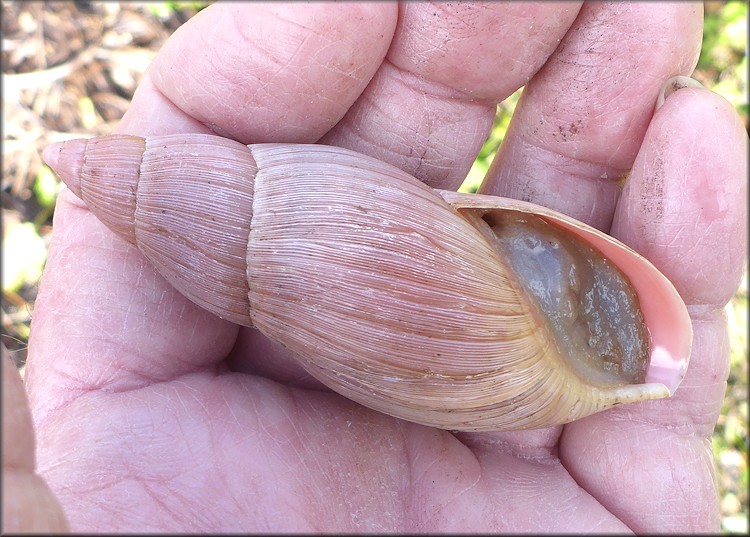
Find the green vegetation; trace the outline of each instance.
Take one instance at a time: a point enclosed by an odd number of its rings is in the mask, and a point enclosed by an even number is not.
[[[723,96],[734,105],[745,121],[746,127],[748,115],[747,83],[748,61],[746,53],[747,47],[747,3],[734,1],[726,3],[711,2],[706,6],[703,45],[696,72],[696,78],[717,93]]]
[[[482,147],[459,191],[473,193],[478,190],[487,171],[506,133],[517,104],[524,88],[520,88],[505,100],[497,106],[497,110],[492,130]]]
[[[148,11],[160,20],[164,21],[176,16],[181,15],[185,10],[195,12],[199,11],[207,6],[209,2],[201,1],[168,1],[166,2],[150,2],[145,5]]]

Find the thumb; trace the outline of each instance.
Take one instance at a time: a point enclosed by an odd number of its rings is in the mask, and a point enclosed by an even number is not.
[[[34,434],[29,407],[22,381],[4,346],[0,344],[0,354],[2,354],[2,425],[2,533],[58,533],[68,531],[68,525],[61,507],[44,480],[35,473]]]

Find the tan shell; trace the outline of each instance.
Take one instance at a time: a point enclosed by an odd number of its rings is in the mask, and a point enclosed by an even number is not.
[[[212,135],[176,135],[144,139],[130,136],[114,136],[68,142],[54,149],[48,161],[103,222],[135,244],[173,285],[197,304],[235,323],[254,327],[293,350],[309,373],[346,397],[388,414],[427,425],[456,430],[513,430],[563,424],[618,404],[669,396],[683,377],[690,353],[691,329],[685,306],[669,281],[641,256],[603,233],[550,210],[516,200],[432,190],[399,169],[349,150],[319,145],[265,144],[247,146]],[[557,349],[553,337],[490,238],[482,217],[489,211],[531,212],[591,243],[623,271],[634,285],[651,339],[651,360],[644,383],[604,382],[583,377]]]

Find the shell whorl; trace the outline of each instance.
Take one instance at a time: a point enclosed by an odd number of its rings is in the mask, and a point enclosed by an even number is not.
[[[399,169],[352,151],[320,145],[262,144],[247,146],[211,135],[176,135],[148,138],[117,136],[90,139],[78,153],[85,156],[71,166],[80,176],[79,195],[103,222],[137,246],[164,277],[195,303],[235,323],[254,327],[293,350],[310,373],[346,397],[391,415],[442,428],[469,430],[510,430],[565,423],[617,404],[671,395],[664,384],[603,384],[582,378],[560,352],[533,305],[488,237],[471,204],[458,194],[435,191]]]
[[[182,135],[163,136],[145,139],[133,136],[116,135],[91,139],[87,143],[81,169],[80,193],[84,202],[109,227],[138,247],[172,285],[197,304],[237,324],[251,326],[247,279],[245,275],[248,236],[252,219],[253,187],[257,166],[246,146],[224,138],[199,135],[186,137]]]

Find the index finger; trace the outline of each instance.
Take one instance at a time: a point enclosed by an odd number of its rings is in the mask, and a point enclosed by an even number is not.
[[[712,469],[711,436],[721,408],[729,365],[726,317],[723,308],[737,288],[746,259],[747,220],[747,135],[731,104],[707,90],[689,88],[673,93],[654,117],[615,215],[613,233],[649,258],[672,280],[688,306],[693,326],[692,354],[685,378],[672,398],[623,406],[566,426],[560,443],[560,459],[582,486],[635,531],[718,531],[718,497]]]

